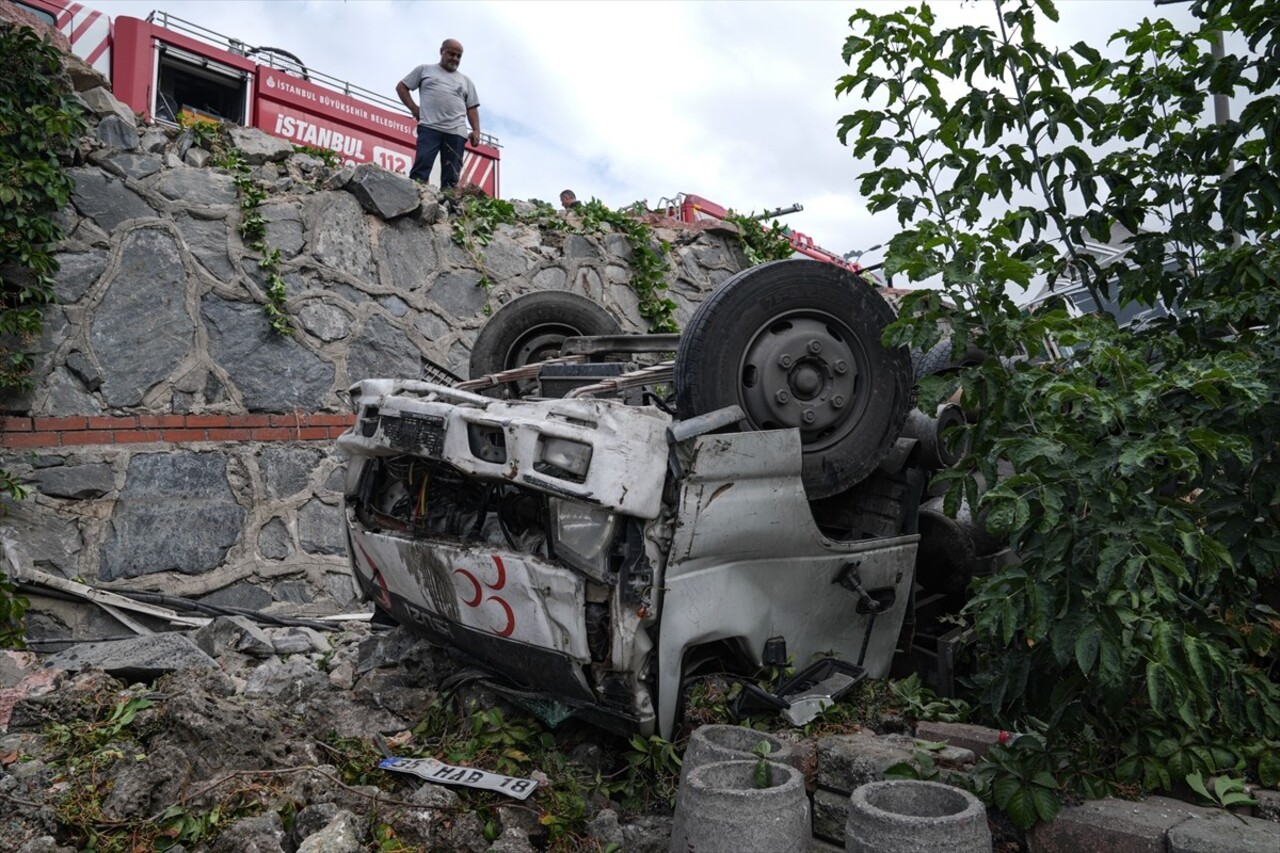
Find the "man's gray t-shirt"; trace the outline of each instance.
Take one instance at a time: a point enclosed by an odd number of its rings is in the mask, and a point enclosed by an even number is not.
[[[470,126],[466,116],[467,109],[480,106],[474,86],[467,76],[459,72],[449,72],[437,64],[417,66],[401,81],[408,89],[418,89],[420,109],[419,124],[450,134],[464,136],[469,134]]]

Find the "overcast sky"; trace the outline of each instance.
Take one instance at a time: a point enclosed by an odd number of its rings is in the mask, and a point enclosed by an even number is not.
[[[695,193],[741,211],[761,211],[799,202],[805,209],[784,221],[837,254],[885,243],[898,227],[891,211],[872,217],[855,194],[861,167],[835,137],[838,118],[858,107],[852,99],[834,97],[835,81],[848,70],[840,57],[850,16],[858,6],[887,11],[907,5],[897,0],[729,0],[550,2],[511,0],[500,2],[426,0],[81,0],[106,14],[144,17],[155,8],[249,44],[286,49],[318,71],[394,98],[394,85],[416,64],[438,61],[443,38],[460,39],[466,51],[460,67],[478,87],[483,131],[497,136],[502,146],[501,191],[504,198],[555,200],[565,186],[616,207],[643,199],[652,205],[679,192]],[[1058,0],[1062,23],[1041,31],[1041,39],[1064,46],[1083,39],[1102,49],[1113,31],[1157,15],[1189,22],[1186,5],[1154,7],[1151,0]],[[995,24],[991,0],[942,0],[933,4],[944,26],[964,22]],[[862,262],[878,261],[882,253],[872,250]]]

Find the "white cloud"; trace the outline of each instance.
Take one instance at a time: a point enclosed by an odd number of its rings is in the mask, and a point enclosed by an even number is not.
[[[856,195],[860,166],[834,136],[838,119],[858,106],[854,98],[835,99],[834,83],[847,69],[840,57],[850,15],[860,6],[879,12],[908,5],[897,0],[844,3],[831,0],[693,0],[660,2],[531,0],[500,2],[415,2],[390,0],[85,0],[85,4],[109,14],[143,17],[159,2],[168,13],[256,46],[267,45],[293,52],[313,69],[394,98],[394,84],[417,63],[437,61],[440,41],[457,37],[466,47],[462,68],[478,86],[484,128],[503,144],[501,191],[505,197],[554,200],[564,186],[616,206],[688,191],[746,212],[800,203],[806,208],[785,221],[837,253],[887,242],[898,227],[892,211],[870,216]],[[1042,38],[1064,45],[1083,39],[1102,50],[1113,30],[1156,15],[1187,19],[1186,8],[1133,0],[1059,0],[1063,23],[1043,29]],[[934,4],[943,25],[967,23],[995,24],[993,3],[942,1]]]

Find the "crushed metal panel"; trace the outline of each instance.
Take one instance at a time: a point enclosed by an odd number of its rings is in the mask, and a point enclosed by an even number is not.
[[[784,636],[789,653],[800,666],[816,655],[831,654],[860,663],[872,677],[886,676],[908,602],[918,536],[836,543],[823,536],[814,524],[803,489],[798,435],[792,430],[703,436],[696,440],[680,500],[680,517],[686,521],[675,530],[671,559],[666,568],[660,620],[659,728],[665,735],[673,727],[683,650],[692,645],[734,637],[742,637],[753,654],[759,655],[767,638]],[[857,613],[858,597],[836,581],[849,565],[854,565],[864,590],[892,590],[893,604],[881,614]]]
[[[654,407],[631,407],[613,400],[569,399],[507,402],[420,381],[366,380],[351,388],[359,409],[357,423],[338,440],[338,447],[352,457],[409,453],[443,461],[470,475],[519,483],[549,493],[597,504],[638,518],[653,519],[660,513],[667,454],[666,432],[672,417]],[[580,478],[566,478],[546,466],[548,442],[563,441],[590,447],[590,465]],[[472,443],[473,427],[502,435],[504,460],[494,461],[477,453]]]
[[[404,600],[438,618],[497,637],[557,651],[583,662],[589,660],[584,619],[585,590],[582,578],[570,570],[551,565],[530,556],[476,547],[465,547],[364,531],[348,508],[348,522],[354,548],[353,563],[356,571],[373,581],[373,588]]]

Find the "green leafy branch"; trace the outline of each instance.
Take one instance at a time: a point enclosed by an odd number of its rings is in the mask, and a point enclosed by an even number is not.
[[[841,122],[838,136],[870,164],[858,187],[873,211],[895,211],[902,229],[891,242],[886,268],[916,282],[938,276],[942,287],[906,297],[887,339],[924,350],[946,328],[956,349],[972,343],[994,356],[960,374],[964,398],[975,412],[969,457],[933,479],[953,514],[965,500],[1020,561],[976,581],[962,617],[972,621],[975,668],[968,695],[979,718],[1010,727],[1041,718],[1054,760],[1040,766],[1076,793],[1171,788],[1190,773],[1280,777],[1271,753],[1280,734],[1280,616],[1274,606],[1280,572],[1280,443],[1277,439],[1280,307],[1280,173],[1277,169],[1276,28],[1267,7],[1238,0],[1205,0],[1192,10],[1201,21],[1183,32],[1166,20],[1147,20],[1115,36],[1122,59],[1109,59],[1084,42],[1059,50],[1039,43],[1038,22],[1058,17],[1051,0],[996,1],[993,24],[943,28],[926,3],[885,15],[855,12],[837,92],[856,95],[860,107]],[[1077,318],[1047,303],[1029,313],[1011,297],[1015,289],[1064,280],[1116,305],[1174,310],[1143,328],[1120,328],[1111,312]],[[1045,811],[1033,773],[1001,786],[998,801]],[[1232,122],[1215,125],[1206,114],[1214,92],[1231,92],[1240,109]],[[1212,56],[1220,30],[1251,46],[1245,55]],[[1103,242],[1120,251],[1095,257],[1083,249]]]
[[[768,261],[786,259],[795,253],[789,239],[787,228],[775,219],[767,228],[758,218],[751,215],[743,215],[730,212],[724,219],[738,227],[738,239],[750,265],[754,266]]]

